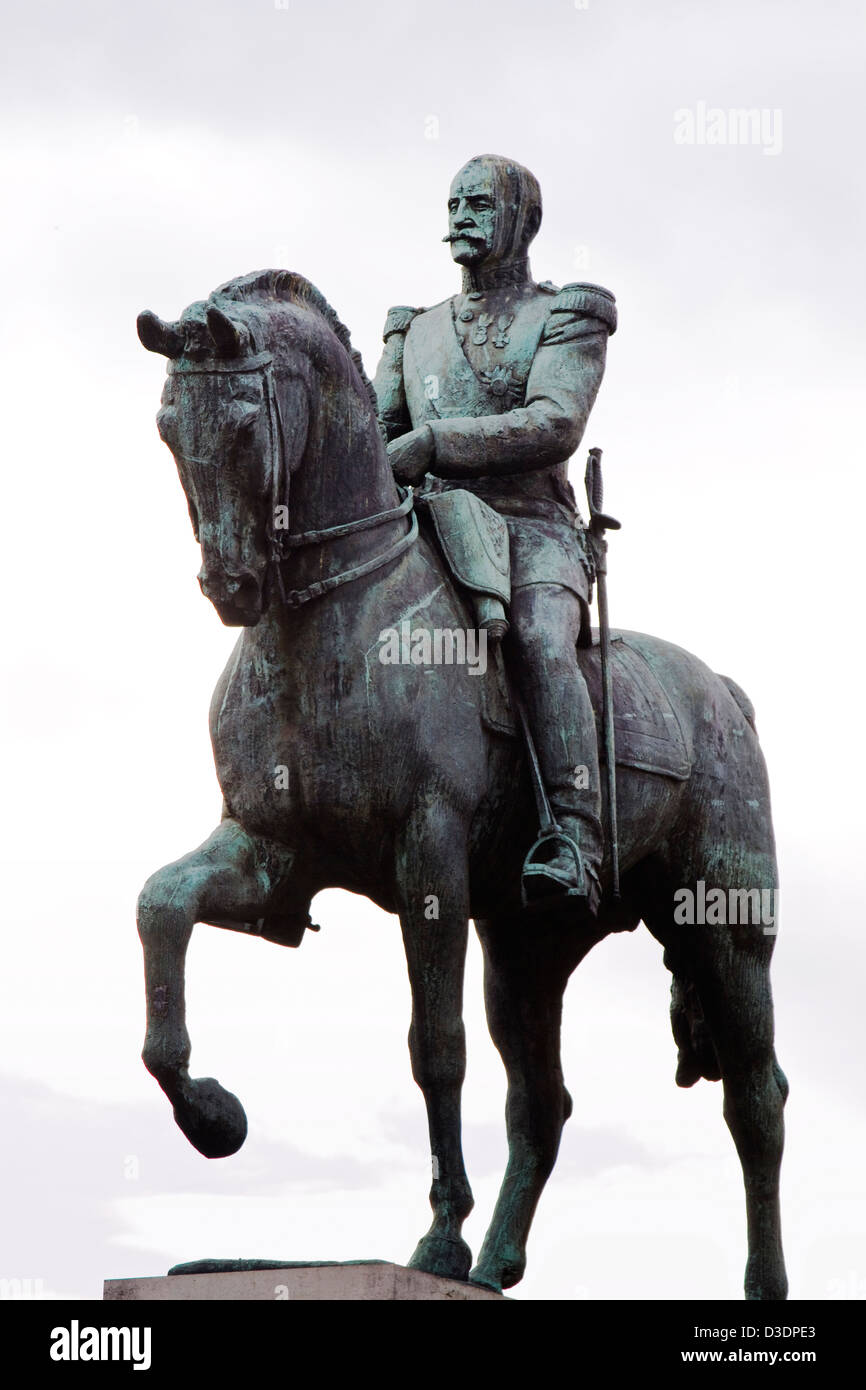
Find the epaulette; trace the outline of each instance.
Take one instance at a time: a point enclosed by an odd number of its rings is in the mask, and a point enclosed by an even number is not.
[[[387,341],[390,336],[395,333],[404,334],[408,329],[413,319],[424,310],[407,306],[394,306],[388,311],[383,332],[383,340]]]
[[[551,314],[560,313],[567,313],[596,318],[606,324],[611,334],[616,331],[617,321],[617,313],[615,299],[612,293],[600,286],[586,283],[570,283],[563,286],[551,308]]]

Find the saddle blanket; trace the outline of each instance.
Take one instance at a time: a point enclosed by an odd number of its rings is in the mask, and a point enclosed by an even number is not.
[[[616,764],[679,780],[687,780],[691,769],[686,741],[677,714],[667,693],[630,634],[611,632],[611,645],[615,754]],[[489,667],[490,678],[485,683],[487,704],[484,720],[490,728],[502,734],[517,736],[517,727],[511,706],[501,654],[497,649],[497,658]],[[605,762],[603,742],[601,657],[597,630],[593,629],[592,646],[577,650],[578,662],[586,681],[596,718],[600,761]]]

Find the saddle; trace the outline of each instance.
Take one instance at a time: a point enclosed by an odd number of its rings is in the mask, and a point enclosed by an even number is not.
[[[611,634],[611,654],[616,765],[679,780],[687,780],[691,772],[691,758],[684,733],[670,696],[642,650],[639,634],[613,630]],[[510,737],[518,737],[519,729],[500,651],[495,649],[495,659],[489,663],[484,688],[484,723],[494,732]],[[592,646],[577,648],[578,664],[586,681],[595,716],[600,765],[606,762],[602,729],[602,693],[601,656],[597,629],[591,629]]]
[[[508,630],[506,607],[510,599],[509,544],[507,527],[502,517],[470,491],[457,489],[418,495],[416,501],[424,507],[451,574],[472,602],[478,627],[487,630],[493,652],[484,683],[484,722],[493,732],[516,738],[519,730],[499,642]],[[642,649],[639,633],[611,632],[612,677],[616,764],[678,780],[687,780],[691,770],[691,761],[683,731],[669,695]],[[597,629],[592,629],[591,644],[577,647],[577,661],[586,681],[595,714],[600,760],[603,764],[601,663]]]

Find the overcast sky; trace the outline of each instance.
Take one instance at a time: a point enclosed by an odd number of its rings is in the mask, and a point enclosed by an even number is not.
[[[251,1135],[238,1157],[211,1164],[191,1151],[141,1061],[143,993],[133,905],[146,875],[203,840],[220,814],[206,725],[209,696],[235,639],[197,589],[198,556],[172,461],[153,425],[166,364],[139,347],[134,318],[146,306],[169,318],[231,276],[272,265],[299,270],[315,282],[347,323],[372,373],[389,304],[434,304],[459,286],[443,237],[448,181],[468,156],[490,149],[528,164],[542,183],[545,219],[531,257],[537,279],[598,281],[617,295],[621,322],[584,444],[604,447],[607,507],[624,522],[610,549],[612,621],[672,639],[738,681],[753,698],[771,777],[781,870],[781,928],[774,965],[779,1057],[792,1082],[782,1200],[792,1296],[866,1295],[862,860],[863,434],[863,11],[857,2],[588,0],[350,4],[342,0],[156,0],[134,7],[94,3],[6,7],[2,82],[4,489],[5,960],[0,1011],[8,1165],[1,1276],[42,1279],[45,1291],[99,1298],[102,1277],[160,1273],[172,1262],[209,1255],[407,1259],[429,1221],[426,1122],[405,1046],[410,1004],[397,922],[363,901],[332,891],[314,905],[324,930],[295,953],[199,926],[188,957],[194,1070],[219,1077],[245,1101]],[[745,1256],[745,1206],[718,1085],[677,1092],[661,951],[644,930],[603,943],[575,975],[566,998],[563,1067],[576,1103],[557,1170],[540,1204],[520,1298],[740,1297]],[[477,1203],[466,1234],[477,1251],[504,1167],[503,1074],[483,1021],[479,948],[472,942],[467,980],[466,1155]],[[701,143],[712,110],[764,112],[756,142]]]

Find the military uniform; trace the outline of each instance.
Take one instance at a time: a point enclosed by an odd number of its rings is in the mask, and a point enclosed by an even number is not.
[[[509,532],[512,573],[510,656],[528,711],[553,812],[573,840],[593,881],[584,878],[584,888],[594,906],[602,855],[601,802],[594,715],[574,651],[581,629],[587,633],[592,570],[585,532],[567,476],[567,460],[579,445],[604,372],[607,337],[617,328],[614,295],[593,284],[569,284],[561,289],[510,273],[506,265],[500,279],[482,289],[464,281],[464,292],[430,309],[391,308],[384,329],[385,348],[374,383],[388,443],[428,425],[436,448],[430,468],[433,487],[470,489],[505,518]],[[556,881],[572,879],[567,854],[559,860]]]
[[[550,803],[561,833],[541,864],[530,858],[523,868],[524,891],[566,893],[583,901],[575,910],[594,913],[600,893],[598,872],[602,858],[601,799],[594,714],[575,651],[582,630],[587,628],[592,573],[585,533],[567,477],[567,461],[579,445],[604,372],[607,338],[616,328],[615,298],[597,285],[534,283],[526,252],[541,223],[541,194],[533,174],[515,161],[491,154],[472,158],[452,181],[448,204],[451,257],[462,266],[463,292],[430,309],[392,308],[384,326],[385,349],[374,381],[382,422],[397,477],[416,482],[425,467],[434,488],[467,488],[505,518],[509,533],[512,570],[506,660],[522,696]]]
[[[510,537],[513,588],[546,582],[569,588],[586,605],[590,596],[591,567],[582,524],[567,475],[567,459],[577,448],[603,375],[606,339],[617,328],[614,296],[596,285],[570,284],[558,291],[554,285],[528,283],[460,294],[428,310],[396,306],[389,311],[384,330],[385,350],[374,382],[388,441],[428,423],[435,439],[434,486],[471,489],[506,519]]]

